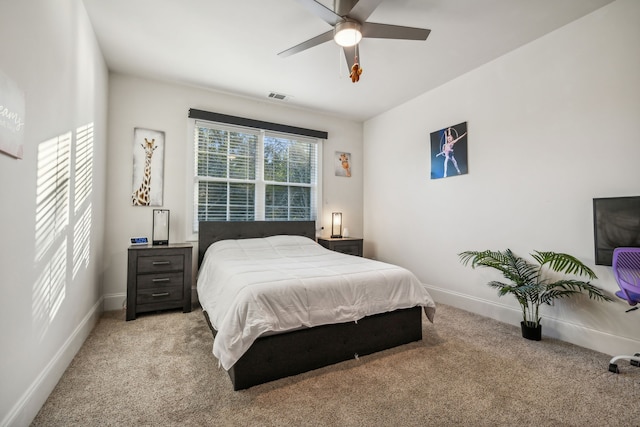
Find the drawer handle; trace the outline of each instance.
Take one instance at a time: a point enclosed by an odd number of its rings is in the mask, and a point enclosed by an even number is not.
[[[170,263],[170,261],[154,261],[153,260],[152,265],[169,265]]]
[[[165,292],[161,293],[156,293],[152,294],[152,297],[161,297],[168,296],[171,294],[168,292]]]
[[[168,282],[172,279],[168,278],[156,278],[152,279],[152,282],[156,283],[159,282]]]

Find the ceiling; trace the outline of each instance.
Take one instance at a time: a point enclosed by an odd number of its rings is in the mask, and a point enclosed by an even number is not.
[[[276,55],[282,51],[331,29],[327,23],[311,13],[295,0],[83,0],[108,67],[113,71],[142,77],[192,85],[262,100],[267,103],[282,104],[338,115],[352,120],[363,121],[386,111],[579,18],[613,1],[612,0],[385,0],[373,13],[367,21],[432,29],[427,41],[364,39],[360,44],[360,61],[363,71],[359,83],[352,83],[342,50],[332,41],[285,58]],[[271,92],[287,96],[284,100],[274,100],[267,97]],[[332,9],[333,0],[321,0],[322,4]]]

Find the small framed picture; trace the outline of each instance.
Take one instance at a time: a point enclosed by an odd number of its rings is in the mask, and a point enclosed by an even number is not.
[[[351,154],[344,152],[335,152],[335,175],[345,177],[351,177]]]
[[[25,129],[25,96],[23,91],[10,79],[0,71],[0,151],[9,155],[17,159],[23,159],[23,148]]]
[[[431,154],[431,179],[437,179],[466,174],[468,173],[467,144],[467,121],[459,124],[444,128],[430,134]]]

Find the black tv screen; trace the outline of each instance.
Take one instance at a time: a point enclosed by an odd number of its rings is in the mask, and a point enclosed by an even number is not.
[[[595,257],[595,264],[612,266],[613,250],[618,247],[640,247],[640,196],[632,197],[594,198],[593,203],[594,229]]]

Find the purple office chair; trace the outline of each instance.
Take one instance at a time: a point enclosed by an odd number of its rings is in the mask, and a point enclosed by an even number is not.
[[[637,304],[640,303],[640,247],[621,247],[614,249],[612,264],[613,272],[620,289],[615,295],[627,301],[633,308],[628,309],[627,312],[638,309]],[[616,356],[611,359],[609,366],[609,372],[620,373],[616,362],[619,360],[629,360],[631,365],[636,366],[640,366],[640,353],[635,353],[634,356]]]

